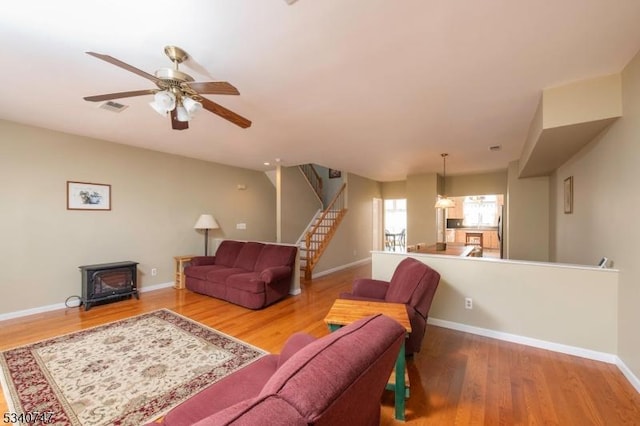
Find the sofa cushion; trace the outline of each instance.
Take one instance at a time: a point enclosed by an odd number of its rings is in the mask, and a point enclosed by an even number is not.
[[[242,269],[238,268],[222,268],[214,270],[208,272],[206,276],[206,280],[211,282],[222,283],[224,284],[231,275],[245,273],[246,271]]]
[[[256,263],[258,257],[260,253],[264,248],[265,244],[256,242],[246,242],[242,248],[239,252],[235,261],[233,265],[235,268],[239,268],[243,269],[247,271],[254,271],[254,267]]]
[[[253,293],[263,293],[265,290],[265,282],[259,279],[259,273],[255,272],[247,272],[243,273],[236,273],[230,276],[226,279],[225,283],[227,287],[234,288]]]
[[[215,264],[229,267],[233,267],[239,252],[243,248],[245,244],[244,242],[229,240],[223,240],[215,253]]]
[[[254,270],[258,272],[270,267],[277,266],[293,266],[297,249],[295,246],[286,246],[282,245],[268,244],[263,249],[257,259]]]
[[[207,265],[205,266],[189,266],[184,269],[184,274],[189,277],[193,277],[202,280],[207,280],[207,274],[213,271],[228,269],[228,267],[220,265]]]

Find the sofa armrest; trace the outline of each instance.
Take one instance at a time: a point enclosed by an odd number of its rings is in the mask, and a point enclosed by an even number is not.
[[[360,279],[356,279],[353,284],[352,293],[353,296],[362,297],[374,299],[384,300],[386,294],[389,287],[389,282],[375,279],[362,278]]]
[[[318,340],[315,337],[307,333],[301,332],[297,332],[290,336],[283,347],[281,352],[278,357],[277,368],[278,368],[297,352],[307,345],[316,340]]]
[[[196,256],[191,259],[190,265],[193,266],[214,265],[215,263],[215,256]]]
[[[261,271],[260,275],[260,279],[266,283],[271,283],[283,279],[291,277],[291,267],[287,266],[275,266],[271,267],[265,269]]]

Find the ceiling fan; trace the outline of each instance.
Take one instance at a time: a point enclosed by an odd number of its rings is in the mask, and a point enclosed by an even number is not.
[[[99,102],[116,99],[146,95],[154,95],[154,101],[150,103],[151,107],[162,115],[170,114],[172,129],[177,130],[183,130],[188,128],[188,120],[199,110],[203,108],[243,128],[251,127],[251,121],[202,96],[204,94],[239,95],[239,91],[234,86],[227,82],[197,82],[189,75],[178,70],[178,65],[188,58],[188,54],[180,48],[175,46],[165,46],[164,52],[174,64],[174,68],[161,68],[152,75],[108,55],[91,52],[86,53],[150,80],[155,83],[158,88],[114,93],[84,97],[85,101]]]

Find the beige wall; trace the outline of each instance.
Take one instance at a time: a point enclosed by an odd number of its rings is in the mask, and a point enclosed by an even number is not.
[[[380,184],[375,181],[350,173],[346,175],[347,189],[347,203],[348,211],[327,249],[314,270],[314,275],[352,263],[368,259],[373,246],[372,228],[373,224],[373,198],[380,198]],[[345,172],[342,177],[345,178]]]
[[[318,198],[314,193],[306,179],[297,166],[293,167],[281,167],[281,198],[282,242],[287,243],[295,243],[305,230],[316,213],[322,206]]]
[[[618,271],[544,263],[513,261],[495,261],[479,258],[465,258],[450,256],[413,254],[411,256],[429,265],[440,273],[441,279],[429,314],[430,318],[495,332],[508,339],[509,335],[538,340],[532,344],[544,347],[546,342],[555,344],[554,350],[561,350],[563,345],[586,350],[586,356],[608,359],[611,363],[617,351]],[[373,252],[372,277],[389,281],[397,265],[408,255],[383,252]],[[473,310],[464,309],[464,300],[467,296],[473,299]]]
[[[11,302],[0,305],[0,314],[63,303],[67,297],[81,294],[79,265],[128,260],[139,262],[139,284],[143,287],[173,281],[173,256],[203,252],[204,236],[192,228],[201,213],[212,213],[222,228],[210,232],[210,238],[230,238],[275,241],[275,188],[263,173],[232,167],[6,122],[0,122],[0,232],[3,241],[0,247],[0,298]],[[66,211],[66,180],[112,184],[112,211]],[[247,230],[236,230],[236,223],[246,223]],[[238,183],[246,185],[246,191],[237,190]],[[157,268],[158,276],[151,276],[150,268]]]
[[[545,129],[598,120],[614,117],[618,117],[622,114],[621,105],[621,75],[619,73],[582,81],[544,90],[542,99],[543,125]]]
[[[549,261],[549,177],[518,178],[518,161],[509,164],[508,173],[508,187],[506,203],[507,207],[505,237],[505,257],[511,259],[542,261]]]
[[[329,168],[322,166],[314,165],[318,173],[323,181],[323,205],[328,206],[334,198],[340,189],[345,180],[345,174],[341,173],[341,177],[337,178],[329,178]]]
[[[434,206],[437,196],[437,177],[436,173],[412,175],[407,177],[406,185],[407,211],[407,245],[412,245],[420,243],[425,243],[431,245],[436,243],[436,210]]]
[[[392,182],[385,182],[381,183],[382,193],[382,199],[407,199],[406,181],[394,181]]]
[[[446,179],[446,195],[450,197],[460,196],[477,195],[506,194],[507,190],[507,170],[486,173],[480,173],[476,174],[448,176]]]
[[[640,228],[633,226],[640,208],[640,194],[637,187],[640,158],[640,61],[640,54],[636,56],[622,72],[623,116],[557,171],[554,183],[556,201],[562,196],[562,184],[565,177],[574,176],[574,214],[565,215],[562,210],[562,203],[558,202],[553,215],[555,234],[553,239],[556,261],[594,264],[603,256],[607,256],[620,271],[619,310],[619,356],[636,377],[640,379],[640,340],[638,332],[640,321],[640,264],[638,260],[638,243],[640,236]]]

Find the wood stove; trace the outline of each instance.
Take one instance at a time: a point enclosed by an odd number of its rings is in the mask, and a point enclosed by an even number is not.
[[[85,307],[85,311],[88,311],[93,303],[102,302],[114,301],[134,295],[139,298],[137,287],[137,266],[138,262],[126,261],[120,262],[79,266],[82,274],[82,303]]]

